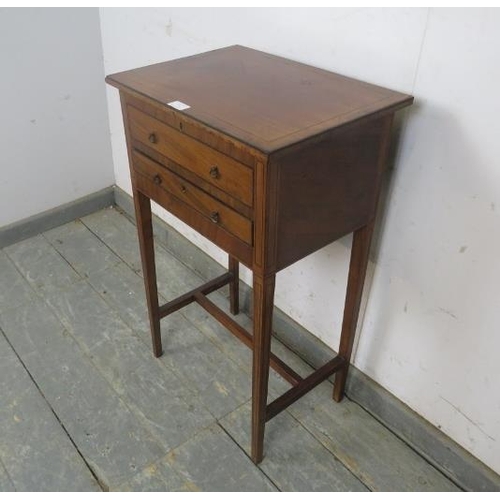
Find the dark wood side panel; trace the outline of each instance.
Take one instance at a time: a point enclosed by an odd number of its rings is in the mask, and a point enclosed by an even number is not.
[[[378,154],[384,135],[386,117],[370,121],[362,126],[341,129],[329,140],[319,141],[312,145],[307,141],[271,156],[270,163],[277,163],[279,175],[277,184],[278,208],[276,233],[277,237],[277,270],[282,269],[328,244],[368,223],[374,215],[379,173],[377,162]]]

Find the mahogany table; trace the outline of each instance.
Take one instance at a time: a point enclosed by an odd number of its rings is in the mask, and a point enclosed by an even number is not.
[[[385,167],[394,112],[412,103],[413,97],[242,46],[233,46],[193,56],[115,74],[105,80],[120,90],[154,355],[162,355],[160,319],[190,303],[197,302],[253,350],[251,459],[256,463],[262,461],[265,423],[335,372],[333,399],[342,400],[353,345],[382,175]],[[354,232],[339,352],[335,358],[304,379],[270,351],[275,276],[277,272],[350,232]],[[228,253],[229,259],[228,272],[164,305],[158,303],[150,199],[156,202]],[[238,314],[239,261],[253,271],[253,336],[207,298],[208,293],[229,284],[231,314]],[[291,389],[267,405],[269,366],[291,383]]]

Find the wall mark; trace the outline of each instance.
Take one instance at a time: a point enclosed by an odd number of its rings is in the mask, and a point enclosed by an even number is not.
[[[455,405],[445,398],[441,396],[439,396],[440,398],[451,406],[461,415],[468,421],[473,425],[483,434],[491,440],[495,442],[497,440],[485,432],[482,428],[480,424],[474,421],[463,412],[459,407]]]
[[[169,22],[165,25],[166,35],[170,37],[172,36],[173,24],[171,19],[169,17]]]
[[[439,310],[440,311],[454,318],[454,319],[458,319],[458,318],[455,314],[448,310],[440,307]]]

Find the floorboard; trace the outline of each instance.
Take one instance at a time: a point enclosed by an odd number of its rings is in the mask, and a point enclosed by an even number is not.
[[[0,446],[0,491],[44,491],[61,490],[100,491],[100,487],[89,469],[49,406],[2,333],[0,331],[0,427],[1,431]]]
[[[248,457],[251,380],[251,352],[195,303],[162,320],[163,357],[156,359],[152,356],[135,225],[117,210],[110,207],[0,250],[0,388],[3,405],[0,409],[0,491],[44,489],[70,491],[106,489],[124,491],[362,491],[453,491],[459,488],[358,405],[347,399],[337,405],[331,399],[331,383],[325,382],[270,422],[266,434],[266,458],[256,467]],[[200,284],[202,280],[157,242],[156,249],[160,299],[166,301]],[[277,340],[273,340],[273,351],[305,376],[311,369]],[[287,390],[288,384],[272,371],[270,399]],[[226,290],[211,294],[211,299],[227,311]],[[242,314],[235,319],[250,330],[251,320]]]

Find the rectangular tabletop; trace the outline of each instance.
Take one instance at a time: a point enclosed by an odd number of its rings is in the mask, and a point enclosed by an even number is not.
[[[257,149],[265,153],[270,153],[307,138],[366,116],[394,111],[411,103],[413,97],[310,66],[241,46],[232,46],[185,58],[152,65],[107,76],[107,82],[119,88],[130,90],[168,106],[172,102],[178,101],[190,107],[178,111]]]

